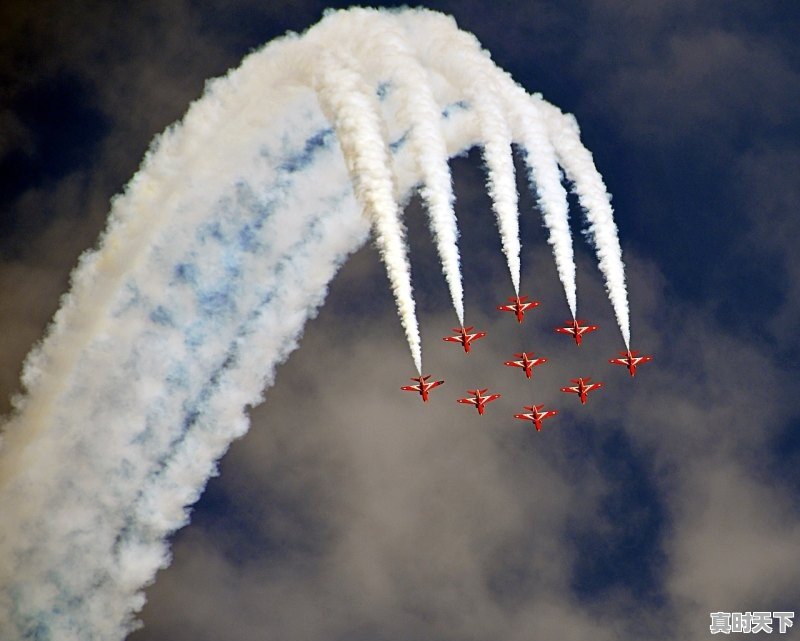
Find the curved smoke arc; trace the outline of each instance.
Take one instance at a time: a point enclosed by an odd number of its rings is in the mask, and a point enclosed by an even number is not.
[[[619,245],[605,189],[571,119],[537,97],[528,96],[493,65],[474,39],[459,32],[453,20],[428,11],[353,11],[332,13],[303,36],[286,37],[247,57],[239,68],[207,85],[205,95],[191,106],[183,120],[158,137],[123,194],[113,200],[108,226],[96,249],[83,255],[45,338],[26,360],[23,376],[25,395],[15,400],[15,414],[4,427],[0,461],[0,639],[121,639],[135,624],[132,616],[144,605],[143,588],[170,559],[165,538],[188,521],[187,513],[230,443],[248,430],[247,407],[259,403],[278,366],[296,348],[306,320],[315,314],[338,267],[373,234],[386,266],[417,367],[422,362],[399,208],[422,181],[434,231],[459,319],[460,278],[447,158],[495,136],[488,155],[490,189],[507,202],[496,208],[502,234],[515,227],[517,214],[508,207],[507,175],[499,175],[512,140],[524,146],[539,141],[542,150],[526,147],[532,179],[545,188],[539,195],[569,302],[574,295],[564,234],[565,208],[557,204],[557,161],[571,178],[587,213],[613,305],[628,343],[627,306]],[[445,42],[463,50],[500,91],[492,101],[448,78],[445,66],[432,60]],[[372,28],[392,32],[393,43],[419,64],[392,71],[370,54]],[[428,81],[419,103],[408,87],[424,79]],[[507,253],[513,278],[515,242],[509,237]],[[431,105],[437,105],[437,122],[430,123]],[[438,140],[424,137],[434,127]]]

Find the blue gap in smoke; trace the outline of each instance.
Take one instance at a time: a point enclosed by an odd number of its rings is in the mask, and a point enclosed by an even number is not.
[[[180,434],[170,443],[169,453],[160,459],[151,475],[151,479],[164,473],[176,451],[184,441],[206,408],[209,401],[217,391],[224,373],[238,363],[240,339],[248,333],[251,326],[272,302],[273,292],[266,292],[253,311],[244,319],[229,346],[222,361],[213,371],[207,382],[193,400],[185,404]],[[288,175],[293,174],[310,165],[318,152],[329,147],[334,138],[332,129],[323,129],[307,139],[301,151],[290,155],[279,165],[274,187],[285,193],[291,183]],[[311,238],[318,238],[322,217],[313,219],[305,237],[286,252],[287,257],[275,264],[275,272],[280,273],[293,258],[303,253],[303,246]],[[174,268],[174,280],[196,285],[197,265],[183,261]],[[275,204],[271,201],[270,206],[259,208],[254,216],[242,229],[260,228],[272,212]],[[125,541],[135,535],[133,519],[128,518],[115,540],[113,548],[116,553]],[[213,239],[218,242],[225,242],[226,238],[219,225],[210,225],[205,229],[204,240]],[[254,247],[250,241],[241,246],[244,251],[251,251]],[[138,503],[143,495],[140,491],[133,503]],[[202,336],[195,336],[195,340],[202,340]],[[237,239],[243,239],[240,232]],[[326,209],[322,215],[330,213]]]

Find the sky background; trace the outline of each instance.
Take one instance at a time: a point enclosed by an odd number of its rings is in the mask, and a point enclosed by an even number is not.
[[[523,254],[522,291],[543,302],[521,326],[493,309],[512,291],[484,184],[479,154],[453,160],[468,322],[490,333],[469,356],[440,340],[456,322],[418,200],[406,212],[426,372],[447,380],[426,405],[398,390],[414,372],[384,272],[373,246],[360,250],[335,278],[326,304],[252,416],[251,432],[232,446],[193,512],[192,523],[173,538],[174,561],[151,586],[135,641],[501,639],[693,639],[709,637],[709,611],[800,610],[800,407],[797,402],[800,306],[800,117],[800,9],[795,2],[597,1],[565,2],[434,2],[425,6],[451,13],[519,83],[579,118],[583,137],[612,195],[628,277],[633,346],[656,356],[634,379],[606,362],[622,345],[591,249],[576,232],[579,316],[601,326],[580,349],[551,329],[569,316],[538,213],[520,177]],[[201,95],[204,81],[236,66],[245,54],[288,30],[301,31],[318,21],[325,6],[317,2],[8,2],[0,6],[0,406],[7,413],[25,354],[45,330],[81,251],[95,245],[111,200],[135,171],[150,141]],[[584,408],[557,389],[578,374],[607,382]],[[560,409],[539,434],[510,416],[534,400]],[[530,382],[501,363],[523,348],[550,358]],[[454,399],[475,385],[504,393],[481,418]],[[574,230],[582,228],[573,199]]]

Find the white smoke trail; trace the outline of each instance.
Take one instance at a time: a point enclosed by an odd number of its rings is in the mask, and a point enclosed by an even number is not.
[[[421,345],[411,284],[410,270],[394,187],[387,142],[383,134],[376,97],[355,69],[355,62],[339,55],[323,50],[317,58],[314,82],[323,109],[334,124],[355,189],[356,196],[371,217],[378,247],[386,267],[401,319],[417,370],[421,374]]]
[[[501,93],[517,127],[515,138],[526,150],[526,161],[534,179],[558,270],[572,315],[576,316],[575,269],[565,194],[553,162],[553,150],[573,185],[589,223],[588,235],[594,243],[609,296],[626,346],[630,343],[629,311],[621,251],[609,196],[590,153],[581,143],[577,122],[537,95],[530,96],[516,84],[510,76],[493,65],[488,54],[471,34],[460,32],[452,18],[428,12],[425,26],[426,34],[419,48],[433,67],[444,59],[456,67],[468,60],[473,72],[456,68],[457,75],[481,78],[485,95],[493,95],[495,91]],[[428,43],[444,45],[433,53],[426,51]],[[548,137],[542,135],[542,122]]]
[[[28,364],[28,396],[17,419],[7,427],[0,465],[5,474],[0,500],[3,523],[0,552],[0,639],[121,639],[131,612],[142,607],[141,587],[166,560],[163,537],[185,521],[185,506],[194,501],[222,452],[245,428],[243,407],[258,400],[263,381],[296,344],[299,329],[343,258],[365,239],[366,225],[353,205],[346,173],[324,119],[313,108],[313,93],[292,96],[265,114],[263,101],[245,105],[257,90],[251,83],[248,95],[236,96],[236,81],[216,83],[230,112],[251,125],[225,131],[213,117],[221,96],[213,90],[152,153],[124,197],[115,200],[111,226],[101,249],[85,259],[73,276],[73,292],[44,344]],[[153,193],[167,194],[156,208],[149,198]],[[269,117],[280,117],[282,127],[272,132]],[[293,144],[282,139],[283,127],[293,132]],[[306,181],[319,185],[311,194],[305,194]],[[214,163],[197,149],[213,149]]]
[[[576,316],[577,306],[575,268],[567,199],[561,180],[556,153],[537,101],[533,100],[509,75],[495,66],[489,55],[472,35],[460,31],[451,17],[429,12],[427,16],[427,35],[421,39],[420,51],[431,66],[452,65],[456,74],[463,78],[477,79],[467,83],[467,89],[492,115],[501,109],[508,113],[514,128],[514,141],[523,147],[530,180],[550,235],[548,241],[552,247],[557,269],[572,316]],[[514,261],[519,272],[519,237],[517,217],[517,197],[512,175],[504,171],[503,192],[507,195],[503,200],[507,205],[503,210],[507,215],[511,210],[509,204],[513,201],[513,216],[503,216],[501,226],[505,247],[511,247],[511,252],[516,251],[516,261],[509,257],[509,269],[514,273]],[[497,122],[498,118],[491,115],[483,115],[491,122]],[[495,93],[503,98],[502,109],[495,97]],[[434,51],[429,50],[431,43],[441,43]],[[498,129],[491,124],[484,127],[492,131]]]
[[[439,121],[442,110],[432,94],[430,75],[413,54],[403,32],[395,22],[387,19],[379,12],[369,11],[379,18],[374,31],[369,31],[369,48],[378,53],[373,59],[379,62],[397,86],[399,101],[397,116],[398,124],[408,130],[408,136],[423,182],[421,193],[426,204],[430,219],[430,227],[434,237],[448,287],[460,325],[464,325],[463,289],[460,268],[460,258],[457,244],[458,230],[453,205],[454,198],[445,139]]]
[[[479,124],[488,179],[487,185],[500,232],[503,251],[506,257],[515,294],[519,295],[520,277],[520,252],[518,198],[512,152],[512,135],[506,110],[498,96],[494,77],[498,70],[491,62],[487,52],[481,48],[474,36],[458,30],[453,19],[440,20],[437,14],[432,14],[433,19],[444,24],[445,28],[430,30],[425,42],[420,46],[427,50],[426,56],[431,66],[442,71],[461,88],[470,105],[475,111]]]
[[[517,92],[508,92],[507,101],[510,109],[515,116],[515,139],[519,141],[525,152],[525,161],[529,171],[529,179],[534,190],[538,197],[537,201],[543,215],[544,222],[549,231],[548,241],[552,248],[558,274],[561,281],[572,317],[576,318],[576,276],[572,240],[569,224],[568,203],[565,190],[562,184],[555,151],[541,117],[526,93],[516,85]]]
[[[246,58],[240,68],[210,84],[182,121],[157,139],[123,196],[114,199],[108,225],[97,250],[84,255],[72,276],[72,286],[44,339],[26,360],[23,381],[27,394],[16,402],[18,413],[4,428],[0,465],[0,640],[88,641],[121,639],[133,625],[132,616],[143,604],[142,589],[169,560],[164,538],[187,521],[187,507],[196,499],[229,443],[247,430],[246,407],[260,401],[263,387],[273,381],[276,366],[296,347],[305,321],[323,301],[328,283],[346,256],[365,242],[369,229],[353,193],[370,215],[401,309],[413,351],[416,323],[397,204],[431,171],[441,214],[452,201],[432,165],[441,148],[431,144],[387,146],[372,91],[384,78],[360,76],[359,60],[341,62],[341,54],[318,55],[336,43],[355,42],[346,11],[331,15],[301,38],[285,38]],[[431,84],[435,102],[446,106],[431,124],[430,102],[409,106],[409,96],[399,91],[385,97],[396,113],[407,110],[409,127],[439,127],[449,156],[478,143],[487,125],[467,109],[457,81],[438,75]],[[434,13],[411,11],[391,16],[409,33],[423,36]],[[319,107],[318,94],[336,123],[335,133]],[[561,138],[553,138],[560,158],[566,149]],[[407,75],[397,82],[423,81],[421,76]]]
[[[473,104],[481,125],[481,135],[484,141],[484,157],[488,172],[488,188],[493,204],[502,240],[502,248],[507,260],[515,294],[519,296],[520,280],[520,252],[518,199],[517,195],[511,144],[512,140],[510,128],[501,106],[492,91],[493,83],[489,82],[489,78],[479,76],[475,84],[470,85],[471,89],[467,94],[469,101]],[[476,88],[482,81],[488,90]]]
[[[550,136],[559,158],[560,163],[573,185],[589,223],[588,232],[595,246],[601,272],[605,278],[605,284],[626,348],[630,347],[630,331],[629,310],[622,254],[609,194],[593,160],[591,152],[581,143],[578,123],[572,115],[564,114],[556,107],[535,96],[531,99],[537,102],[545,116]]]

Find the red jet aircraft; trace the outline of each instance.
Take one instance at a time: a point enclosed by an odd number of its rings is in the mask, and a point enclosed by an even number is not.
[[[521,420],[529,420],[533,422],[537,431],[541,431],[542,427],[541,422],[545,419],[557,415],[557,410],[551,410],[543,411],[544,404],[529,406],[524,406],[524,410],[529,410],[529,413],[515,414],[514,417]]]
[[[597,330],[599,326],[589,325],[581,325],[582,321],[576,320],[566,321],[566,325],[555,329],[556,332],[566,334],[572,335],[577,345],[580,346],[582,341],[582,336],[587,333]]]
[[[444,341],[461,343],[466,353],[470,353],[470,343],[475,340],[482,338],[487,334],[484,332],[480,332],[468,333],[473,329],[472,325],[468,327],[454,328],[451,330],[457,334],[443,338]]]
[[[418,383],[415,385],[401,387],[401,390],[408,391],[418,392],[422,398],[423,402],[427,402],[429,395],[429,390],[430,390],[444,383],[444,380],[429,382],[427,382],[431,375],[425,375],[427,376],[413,377],[410,379]]]
[[[473,397],[457,399],[457,402],[462,403],[475,405],[479,414],[483,416],[486,403],[492,402],[502,396],[499,394],[493,394],[484,396],[483,394],[488,391],[488,388],[480,390],[467,390],[468,393],[473,395]]]
[[[621,357],[612,359],[610,359],[608,363],[626,366],[628,369],[631,377],[635,376],[636,367],[642,364],[649,362],[653,360],[653,356],[638,356],[639,352],[638,350],[632,351],[628,349],[627,351],[620,352]]]
[[[501,305],[496,308],[500,311],[506,311],[515,313],[519,323],[522,323],[524,317],[524,313],[540,305],[539,301],[526,302],[529,297],[527,296],[515,296],[508,299],[511,304]]]
[[[590,392],[600,388],[603,386],[603,382],[590,383],[591,378],[589,377],[572,379],[571,382],[577,384],[573,386],[560,388],[562,392],[573,393],[578,394],[582,404],[586,403],[588,391]]]
[[[547,358],[539,357],[541,358],[532,358],[535,354],[534,352],[526,353],[515,353],[514,356],[522,360],[510,361],[503,363],[507,366],[518,367],[523,369],[527,378],[530,379],[532,376],[532,368],[547,362]]]

